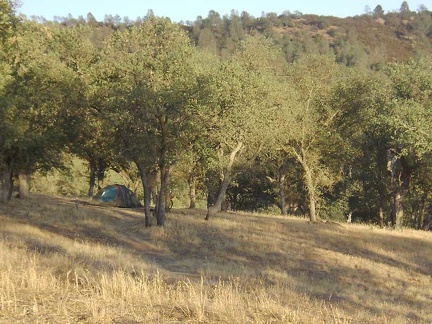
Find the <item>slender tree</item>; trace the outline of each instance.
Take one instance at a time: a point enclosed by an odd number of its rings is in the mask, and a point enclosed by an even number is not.
[[[14,129],[13,113],[9,108],[9,98],[5,96],[8,87],[13,80],[12,71],[13,73],[13,67],[8,59],[12,51],[11,41],[12,37],[16,32],[16,28],[19,22],[14,13],[15,2],[6,0],[0,2],[0,32],[0,185],[0,203],[10,199],[12,194],[12,180],[13,158],[11,152],[12,140],[15,128]]]
[[[73,76],[77,89],[74,95],[75,106],[67,111],[68,119],[74,122],[67,128],[68,142],[69,140],[68,150],[86,161],[89,166],[89,185],[88,196],[93,196],[96,186],[100,188],[103,184],[105,173],[110,166],[116,163],[112,148],[113,144],[113,131],[109,124],[104,123],[104,120],[98,117],[93,108],[98,106],[99,102],[94,94],[95,90],[95,73],[97,73],[95,68],[100,59],[100,50],[93,42],[95,35],[95,26],[91,27],[86,25],[80,25],[75,27],[63,28],[58,28],[53,31],[53,46],[55,51],[59,53],[62,61]],[[116,161],[120,163],[124,161]]]
[[[291,64],[286,81],[286,100],[276,117],[276,122],[278,126],[276,136],[278,147],[295,158],[302,168],[309,206],[309,219],[314,222],[318,220],[317,209],[321,189],[332,184],[334,180],[335,173],[325,160],[326,152],[330,152],[334,141],[333,135],[333,123],[338,112],[329,104],[328,99],[333,82],[339,77],[339,69],[331,57],[323,56],[307,56]]]
[[[406,64],[390,64],[387,71],[392,83],[393,99],[390,104],[388,113],[385,120],[392,134],[392,146],[388,148],[388,165],[391,176],[392,208],[391,219],[394,226],[399,229],[403,224],[404,218],[404,205],[410,186],[413,175],[416,171],[416,164],[424,159],[428,159],[432,151],[432,112],[430,108],[432,103],[432,84],[430,60],[426,59],[417,61],[412,61]]]
[[[265,142],[267,137],[269,124],[267,121],[272,109],[277,105],[276,99],[279,92],[277,88],[278,82],[277,75],[283,71],[284,63],[282,52],[269,41],[260,37],[248,37],[241,43],[238,50],[230,60],[221,62],[210,85],[209,102],[203,120],[207,127],[206,135],[214,148],[216,161],[221,175],[219,188],[215,194],[216,198],[215,203],[208,208],[206,219],[210,218],[220,211],[228,187],[234,174],[235,164],[241,152],[246,157],[256,155],[260,148]]]
[[[29,177],[37,169],[47,169],[60,166],[60,154],[66,142],[65,131],[68,127],[64,124],[70,122],[65,114],[65,109],[71,105],[70,97],[65,95],[75,93],[73,78],[59,59],[58,53],[52,50],[50,42],[52,38],[51,30],[32,22],[25,22],[19,29],[11,44],[7,60],[9,64],[12,78],[4,90],[4,104],[3,108],[8,122],[13,124],[13,131],[5,134],[3,158],[11,173],[18,176],[20,196],[24,198],[29,195]]]
[[[363,219],[366,221],[370,220],[377,221],[382,227],[384,225],[388,208],[388,182],[389,176],[387,168],[387,152],[391,139],[391,135],[383,122],[384,117],[387,113],[387,106],[391,99],[389,81],[382,73],[374,72],[365,73],[358,70],[347,70],[334,89],[331,104],[340,112],[336,119],[334,131],[340,135],[343,140],[340,149],[339,162],[342,166],[343,176],[338,195],[344,202],[347,213],[359,212],[366,213],[369,219]]]
[[[165,197],[168,190],[170,172],[185,143],[189,142],[190,127],[195,100],[194,93],[198,91],[196,78],[194,76],[193,60],[194,56],[193,49],[185,33],[167,19],[148,16],[141,25],[113,34],[104,51],[104,59],[100,65],[100,74],[98,78],[100,86],[100,97],[104,104],[99,109],[100,115],[111,123],[121,141],[119,153],[131,160],[135,161],[142,177],[146,218],[149,226],[151,217],[150,208],[151,185],[150,176],[156,169],[160,184],[156,199],[155,212],[158,226],[163,226],[165,221]]]

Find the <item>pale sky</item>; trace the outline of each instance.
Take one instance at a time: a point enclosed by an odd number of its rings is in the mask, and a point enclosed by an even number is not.
[[[159,0],[155,1],[143,0],[21,0],[22,4],[16,11],[29,17],[34,16],[42,16],[48,20],[53,20],[54,16],[66,17],[69,13],[75,18],[81,16],[86,17],[90,11],[98,21],[103,21],[106,15],[118,15],[122,18],[127,17],[133,21],[138,17],[145,17],[150,9],[158,16],[169,17],[173,22],[186,21],[194,21],[199,16],[206,18],[210,10],[218,12],[221,17],[235,10],[240,14],[243,10],[256,18],[260,17],[263,12],[281,14],[285,11],[293,12],[298,11],[304,14],[312,14],[342,17],[363,15],[367,6],[372,10],[379,4],[385,12],[399,11],[403,0],[315,0],[280,0],[276,1],[268,0],[223,0],[217,1],[189,0]],[[408,0],[407,2],[411,11],[417,11],[420,5],[426,6],[428,10],[432,10],[432,0]]]

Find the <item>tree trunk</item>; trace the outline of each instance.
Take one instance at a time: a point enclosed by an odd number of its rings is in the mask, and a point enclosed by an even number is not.
[[[423,221],[423,225],[422,229],[426,231],[431,230],[432,222],[432,212],[429,208],[429,212],[425,214],[424,220]]]
[[[379,224],[380,228],[383,228],[384,226],[384,217],[383,208],[381,205],[379,208]]]
[[[13,162],[9,163],[4,163],[2,170],[1,186],[0,197],[0,202],[3,203],[10,200],[12,196],[13,186],[13,167],[12,169]]]
[[[307,191],[309,202],[309,217],[311,222],[317,222],[316,203],[316,190],[314,181],[311,168],[308,164],[306,156],[308,154],[304,148],[301,148],[301,153],[298,153],[294,148],[293,152],[298,161],[301,165],[303,170],[305,183]]]
[[[88,197],[93,197],[96,178],[96,164],[94,160],[92,158],[89,163],[90,173],[89,180],[89,184]]]
[[[165,196],[164,194],[165,200],[165,210],[167,214],[173,207],[173,200],[174,196],[171,190],[168,189],[168,184],[166,189],[165,192]]]
[[[385,224],[384,223],[384,209],[386,198],[386,193],[385,195],[386,190],[382,182],[379,186],[379,224],[380,228],[383,228]],[[384,180],[384,177],[383,178]]]
[[[311,191],[310,192],[308,188],[309,196],[309,212],[310,220],[311,222],[315,222],[317,221],[316,212],[316,208],[315,193]]]
[[[195,209],[196,207],[196,183],[195,178],[193,174],[190,174],[188,179],[189,193],[189,199],[190,203],[189,205],[189,209]]]
[[[158,193],[160,189],[159,183],[160,177],[160,173],[157,171],[152,171],[147,173],[148,177],[147,176],[150,188],[151,200],[154,206],[158,205],[157,204],[158,197]]]
[[[286,200],[285,187],[284,188],[285,175],[281,173],[280,172],[278,179],[279,193],[280,199],[280,203],[281,215],[287,215],[288,211],[288,205]]]
[[[391,148],[388,152],[388,168],[391,174],[391,190],[392,194],[391,205],[392,208],[391,213],[391,218],[392,224],[396,229],[400,229],[403,224],[404,208],[403,204],[403,200],[408,189],[411,174],[410,169],[406,160],[405,156],[398,156],[398,152]]]
[[[160,180],[161,184],[160,186],[160,190],[157,197],[157,202],[155,210],[156,214],[157,224],[159,226],[164,226],[166,215],[166,194],[168,189],[169,181],[170,168],[166,166],[162,165],[160,167]]]
[[[316,210],[316,196],[315,187],[312,175],[312,172],[306,162],[306,160],[303,156],[302,161],[302,163],[305,174],[305,181],[308,194],[309,202],[309,214],[310,220],[311,222],[315,222],[317,221]]]
[[[387,167],[391,177],[390,181],[391,195],[391,207],[390,220],[393,227],[395,226],[396,212],[397,212],[395,204],[395,197],[397,190],[397,182],[396,178],[397,176],[396,171],[396,167],[397,157],[395,154],[394,150],[389,149],[387,153]]]
[[[393,217],[392,215],[393,222],[393,226],[397,229],[398,229],[402,228],[403,222],[404,211],[402,203],[403,197],[401,190],[398,190],[401,188],[396,188],[396,190],[393,194],[392,201],[392,211]]]
[[[21,170],[18,175],[19,183],[19,197],[22,199],[29,198],[30,194],[30,184],[29,186],[30,175],[26,172],[22,170]]]
[[[239,142],[232,152],[231,152],[229,161],[225,171],[223,174],[223,178],[219,188],[215,203],[211,206],[209,206],[206,215],[205,220],[209,220],[209,219],[217,214],[221,210],[222,204],[225,198],[226,191],[230,183],[232,175],[232,167],[234,163],[237,154],[243,147],[243,143]]]
[[[102,159],[98,159],[97,174],[97,178],[98,190],[100,190],[104,185],[105,174],[107,167],[107,163]]]
[[[422,230],[425,218],[427,212],[429,196],[427,192],[422,195],[421,205],[420,208],[418,212],[418,215],[416,223],[416,229],[420,230],[421,228]]]
[[[383,150],[377,150],[375,158],[376,160],[376,164],[378,167],[378,176],[379,182],[378,186],[379,202],[379,209],[378,213],[379,219],[379,225],[382,229],[385,225],[384,213],[386,202],[388,198],[387,193],[387,187],[385,181],[387,177],[386,169],[383,166],[383,162],[385,162],[386,158],[383,154]],[[366,192],[365,187],[364,190]]]
[[[145,226],[149,228],[152,224],[152,220],[153,214],[150,207],[151,203],[151,186],[149,180],[148,174],[145,169],[144,165],[136,161],[135,162],[135,163],[139,172],[143,187],[144,197],[144,204]]]

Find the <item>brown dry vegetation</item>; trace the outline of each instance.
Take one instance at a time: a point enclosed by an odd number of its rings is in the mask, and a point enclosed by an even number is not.
[[[305,219],[233,213],[223,214],[208,222],[203,221],[205,210],[174,210],[169,214],[166,227],[145,229],[143,217],[139,211],[99,207],[75,202],[64,198],[36,197],[25,201],[14,200],[0,207],[0,323],[274,323],[432,323],[432,232],[401,231],[383,230],[366,226],[329,223],[311,224]]]

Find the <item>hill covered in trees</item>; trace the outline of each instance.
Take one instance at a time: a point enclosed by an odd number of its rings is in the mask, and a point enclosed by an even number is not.
[[[221,15],[215,11],[210,11],[207,17],[198,16],[195,21],[180,22],[180,26],[185,29],[196,46],[215,52],[221,55],[229,55],[233,53],[239,41],[247,35],[261,34],[271,38],[283,48],[287,60],[291,62],[302,55],[307,54],[335,54],[338,62],[350,66],[376,67],[387,62],[397,62],[406,61],[413,57],[423,56],[432,53],[432,20],[431,13],[426,6],[422,5],[414,11],[410,9],[408,2],[404,1],[399,9],[391,8],[384,8],[379,4],[372,10],[366,9],[366,14],[344,18],[313,15],[305,13],[285,11],[281,14],[271,13],[265,13],[260,17],[253,17],[245,11],[241,12],[232,11],[230,15]],[[85,17],[57,17],[53,22],[68,26],[83,25],[88,24],[99,30],[98,35],[102,39],[114,30],[127,28],[133,25],[140,25],[145,17],[132,20],[126,17],[106,15],[104,21],[97,21],[91,12]],[[51,23],[42,17],[31,17],[43,23]],[[154,14],[149,10],[149,15]]]
[[[77,156],[88,164],[88,195],[92,195],[96,186],[101,185],[108,169],[141,182],[147,226],[151,225],[153,204],[158,226],[164,225],[166,205],[172,193],[187,200],[190,207],[194,209],[197,200],[209,202],[207,220],[228,205],[234,210],[257,210],[307,214],[313,222],[323,218],[342,220],[347,216],[358,221],[398,227],[430,228],[432,219],[431,139],[432,113],[432,68],[431,64],[432,14],[424,5],[414,13],[404,1],[399,11],[385,13],[381,5],[364,15],[342,19],[286,12],[280,15],[269,13],[256,19],[244,12],[222,17],[212,10],[206,18],[198,17],[196,21],[178,24],[149,12],[147,16],[133,20],[108,15],[101,23],[90,13],[85,17],[59,17],[52,21],[37,17],[19,17],[15,13],[12,1],[3,0],[0,36],[0,138],[1,201],[11,200],[15,183],[22,198],[28,195],[35,175],[43,176],[55,169],[68,174],[64,156]]]

